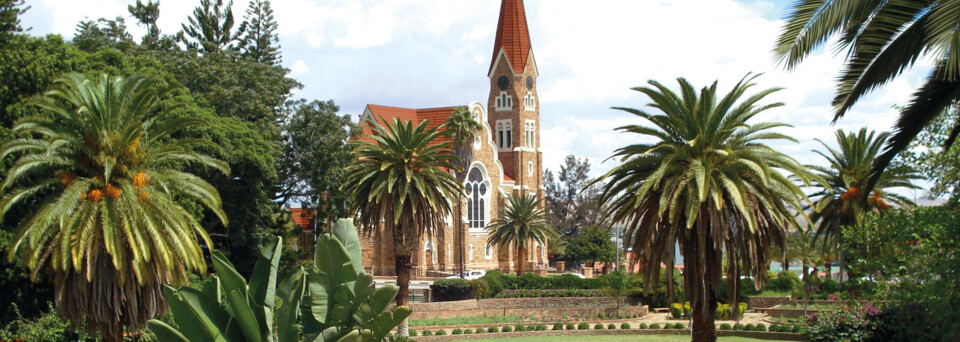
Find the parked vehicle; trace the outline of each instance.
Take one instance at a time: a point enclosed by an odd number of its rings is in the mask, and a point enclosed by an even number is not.
[[[463,278],[467,280],[474,280],[478,279],[482,277],[486,274],[486,270],[471,270],[467,271],[463,271]],[[446,279],[453,279],[460,278],[460,276],[459,275],[456,275],[452,276],[446,277]]]

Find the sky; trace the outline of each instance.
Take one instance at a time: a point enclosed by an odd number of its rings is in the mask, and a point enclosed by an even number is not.
[[[825,164],[812,150],[822,148],[815,138],[835,146],[833,133],[837,128],[889,130],[898,115],[892,106],[906,103],[933,63],[923,59],[910,71],[865,98],[834,126],[830,102],[844,57],[829,46],[808,57],[798,68],[788,71],[777,64],[771,53],[790,1],[684,0],[526,0],[525,5],[535,57],[540,73],[541,147],[546,168],[556,170],[568,154],[589,158],[594,177],[615,166],[615,161],[605,161],[617,147],[640,141],[640,137],[613,131],[617,126],[645,123],[640,119],[610,107],[643,108],[650,100],[632,89],[654,79],[675,89],[677,77],[685,77],[699,88],[718,80],[722,94],[749,72],[763,73],[754,89],[785,88],[767,98],[767,103],[782,102],[786,105],[757,115],[755,121],[779,121],[795,126],[779,130],[798,139],[799,143],[778,142],[771,145],[805,164]],[[283,64],[303,86],[294,96],[309,99],[333,99],[345,114],[360,114],[367,104],[425,108],[485,102],[489,91],[488,71],[500,5],[499,0],[273,0],[272,4],[278,23]],[[59,34],[71,39],[79,20],[123,16],[137,40],[145,32],[125,10],[132,0],[26,0],[33,7],[22,18],[31,35]],[[163,34],[174,34],[200,0],[161,0],[159,25]],[[241,0],[232,6],[239,22],[248,3]]]

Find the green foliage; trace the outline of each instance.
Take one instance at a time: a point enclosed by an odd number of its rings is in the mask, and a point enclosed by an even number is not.
[[[416,337],[418,334],[416,330],[409,330],[408,333],[410,337]]]
[[[800,277],[796,273],[789,271],[782,271],[775,276],[769,279],[768,285],[765,289],[784,292],[791,291],[795,286],[801,282]]]
[[[473,289],[473,286],[470,280],[458,278],[452,279],[439,279],[435,281],[431,288],[437,295],[440,300],[457,300],[466,299],[471,293]]]
[[[452,335],[459,335],[463,334],[463,330],[460,328],[456,328],[452,330]]]
[[[475,333],[478,334],[486,333],[486,332],[483,328],[479,327],[478,327],[475,329]]]
[[[756,327],[754,324],[746,324],[743,330],[748,331],[755,331]]]
[[[423,336],[427,337],[428,336],[432,336],[434,335],[433,331],[427,330],[426,330],[423,332]]]
[[[501,332],[512,332],[513,330],[514,329],[510,326],[503,326],[501,330]]]
[[[795,213],[802,209],[803,190],[788,175],[809,184],[809,172],[794,159],[764,143],[769,140],[796,140],[770,130],[784,125],[777,123],[747,123],[764,111],[783,104],[760,104],[766,97],[780,89],[768,89],[746,96],[757,76],[748,74],[726,94],[718,94],[716,82],[698,90],[684,78],[677,79],[682,95],[653,80],[648,82],[649,86],[633,88],[651,99],[649,106],[659,110],[655,114],[632,108],[616,108],[632,114],[650,126],[635,124],[619,127],[618,131],[637,134],[650,142],[620,147],[613,155],[621,163],[594,183],[604,185],[600,199],[613,222],[626,222],[627,245],[650,266],[644,271],[647,285],[657,283],[661,274],[660,265],[665,265],[664,275],[669,279],[674,276],[675,246],[679,243],[685,265],[684,273],[687,285],[686,298],[697,304],[694,313],[713,309],[719,288],[733,285],[720,282],[724,273],[732,279],[742,272],[754,274],[757,284],[764,284],[771,249],[775,243],[782,248],[785,227],[796,224]],[[695,314],[693,319],[700,320],[706,316]],[[723,251],[737,251],[725,255]]]
[[[553,329],[551,330],[563,330],[563,323],[557,322],[553,324]]]
[[[745,326],[742,324],[738,323],[733,326],[733,330],[745,330]]]
[[[182,24],[182,30],[178,35],[178,40],[186,45],[189,50],[201,50],[208,53],[215,53],[224,50],[236,50],[246,24],[242,24],[237,32],[233,32],[234,18],[232,10],[233,4],[232,0],[224,6],[223,0],[201,0],[200,6],[195,8],[192,14],[188,19],[189,23]]]
[[[878,313],[878,309],[868,306],[866,307],[846,307],[841,310],[820,313],[809,316],[807,320],[804,335],[807,341],[815,342],[840,341],[863,341],[868,339],[872,334],[875,324],[875,318]]]
[[[612,323],[611,323],[607,325],[607,329],[611,330],[616,329],[616,325]]]
[[[755,330],[753,331],[758,331],[762,332],[767,331],[767,329],[766,325],[762,323],[758,323],[755,327]]]
[[[724,323],[719,326],[719,330],[731,330],[732,328],[732,326],[728,323]]]
[[[280,47],[278,35],[276,32],[278,25],[274,17],[272,8],[269,0],[251,0],[247,8],[244,22],[239,30],[246,33],[240,40],[239,48],[243,51],[244,56],[252,59],[258,62],[270,65],[277,65],[281,63],[282,59],[279,52]]]
[[[577,329],[580,330],[589,330],[590,328],[589,323],[583,322],[582,322],[577,325]]]
[[[53,301],[53,286],[47,281],[40,281],[40,279],[35,283],[31,281],[29,271],[13,262],[8,261],[7,257],[1,257],[0,262],[0,291],[3,295],[3,300],[0,304],[0,322],[10,322],[38,317],[48,309],[48,303]],[[0,229],[0,252],[7,252],[13,243],[14,234]]]
[[[661,326],[657,323],[653,323],[649,325],[649,329],[661,329]]]
[[[491,326],[487,328],[487,332],[490,333],[495,333],[499,332],[499,327],[495,326]]]
[[[556,175],[547,168],[543,175],[544,193],[544,201],[547,223],[561,235],[561,241],[569,242],[576,239],[583,227],[603,226],[601,211],[597,201],[598,189],[596,185],[589,186],[590,180],[590,164],[589,159],[568,155]],[[571,260],[567,258],[569,251],[553,249],[555,245],[559,246],[564,244],[555,242],[550,244],[550,249],[559,253],[559,259],[568,261],[567,265],[573,267],[580,263],[575,259]]]
[[[631,325],[628,323],[625,322],[620,325],[620,329],[624,330],[628,330],[631,329]]]
[[[613,236],[608,228],[597,226],[589,226],[579,229],[579,234],[570,240],[565,249],[563,258],[574,264],[598,262],[615,262],[617,252],[616,245],[612,238]]]
[[[443,336],[447,335],[446,330],[442,329],[438,330],[437,330],[435,334],[437,336]]]
[[[605,329],[605,326],[601,323],[596,323],[593,328],[593,329],[597,330],[601,330]]]
[[[522,332],[526,330],[526,327],[522,324],[518,324],[514,326],[514,331],[518,332]]]
[[[33,319],[29,319],[19,316],[16,304],[11,305],[9,309],[13,314],[13,318],[9,320],[3,320],[5,325],[0,327],[0,341],[30,341],[34,342],[88,341],[92,342],[98,340],[97,336],[91,336],[84,327],[75,327],[69,321],[58,314],[50,303],[47,303],[47,312],[40,315]]]
[[[639,329],[648,329],[649,327],[646,323],[642,323],[639,325]]]
[[[542,199],[534,195],[524,194],[520,196],[509,194],[506,206],[500,208],[498,217],[489,223],[485,229],[489,234],[487,241],[488,245],[511,246],[517,247],[517,260],[524,259],[522,254],[534,242],[545,245],[556,236],[556,232],[544,222],[544,212],[542,208]],[[518,275],[522,273],[522,263],[517,263],[517,270]]]
[[[114,49],[125,52],[136,46],[132,36],[127,32],[124,17],[117,17],[112,20],[101,18],[97,20],[87,20],[79,22],[76,29],[76,34],[72,41],[75,46],[84,51],[95,53],[102,49]]]
[[[6,40],[12,35],[23,31],[19,17],[31,7],[29,6],[24,7],[24,0],[0,0],[0,43],[6,43]]]

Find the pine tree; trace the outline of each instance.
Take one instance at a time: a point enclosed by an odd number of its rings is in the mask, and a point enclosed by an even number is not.
[[[28,10],[30,6],[23,7],[24,1],[22,0],[0,0],[0,41],[5,40],[8,35],[25,31],[20,25],[21,24],[19,16]]]
[[[241,47],[244,51],[244,55],[260,62],[272,65],[280,64],[282,60],[279,50],[279,39],[276,33],[278,25],[274,17],[273,12],[269,0],[251,0],[246,11],[244,26],[240,31],[246,31],[246,34],[241,41]]]
[[[138,19],[140,25],[147,27],[147,32],[141,40],[141,45],[152,48],[157,48],[160,40],[160,31],[157,24],[157,21],[159,17],[159,1],[155,2],[150,0],[145,4],[141,0],[137,0],[136,5],[128,5],[128,10],[131,15]]]
[[[188,18],[190,25],[182,24],[182,30],[176,39],[185,44],[189,50],[201,50],[205,52],[216,52],[224,50],[237,50],[239,38],[243,35],[246,24],[241,24],[237,32],[233,32],[233,27],[235,23],[232,8],[233,4],[232,0],[224,8],[222,0],[201,0],[201,5],[194,9],[193,15]]]

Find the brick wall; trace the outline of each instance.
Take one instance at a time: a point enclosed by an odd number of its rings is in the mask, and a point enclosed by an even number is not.
[[[585,298],[509,298],[455,301],[447,302],[421,303],[409,304],[414,313],[409,317],[416,319],[512,315],[521,316],[544,316],[551,317],[574,316],[585,317],[600,314],[610,314],[616,312],[616,299],[611,297],[605,297]],[[645,315],[648,311],[647,306],[631,306],[624,300],[621,305],[621,313]]]

